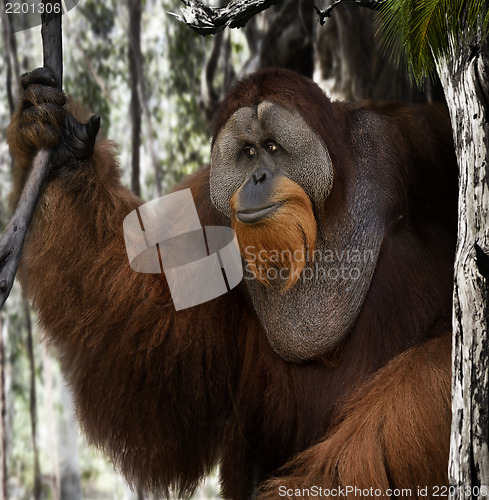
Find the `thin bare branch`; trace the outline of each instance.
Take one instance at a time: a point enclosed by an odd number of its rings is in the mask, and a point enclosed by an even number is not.
[[[385,0],[337,0],[325,9],[320,9],[314,5],[315,10],[319,17],[318,21],[323,26],[327,18],[331,17],[332,11],[338,6],[345,3],[354,4],[373,10],[378,10],[383,3],[385,3]]]
[[[228,27],[233,28],[237,28],[244,27],[249,19],[273,5],[281,2],[284,0],[237,0],[230,2],[226,7],[210,7],[197,0],[182,0],[184,6],[181,11],[181,15],[169,12],[169,13],[198,33],[202,35],[216,34]]]

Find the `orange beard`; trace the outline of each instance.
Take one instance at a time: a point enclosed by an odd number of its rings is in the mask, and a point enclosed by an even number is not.
[[[312,261],[312,257],[315,246],[317,228],[311,202],[304,190],[295,182],[285,177],[281,177],[278,181],[274,196],[270,201],[283,204],[271,215],[253,224],[242,223],[236,218],[237,204],[240,188],[235,192],[231,199],[232,219],[232,226],[237,236],[241,254],[247,263],[247,268],[258,281],[266,285],[271,285],[273,281],[285,282],[284,290],[288,289],[296,283],[307,261]]]

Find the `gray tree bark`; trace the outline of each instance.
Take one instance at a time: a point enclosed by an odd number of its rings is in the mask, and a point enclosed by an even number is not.
[[[479,35],[463,43],[452,41],[450,54],[445,61],[439,64],[438,70],[449,108],[459,169],[459,208],[458,241],[456,254],[453,319],[454,332],[453,337],[452,428],[449,472],[451,488],[450,499],[489,498],[489,346],[487,337],[489,312],[489,140],[489,42]]]

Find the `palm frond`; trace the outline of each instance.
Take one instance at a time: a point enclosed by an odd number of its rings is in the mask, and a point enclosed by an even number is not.
[[[489,32],[489,2],[485,0],[386,0],[382,5],[380,11],[380,28],[383,45],[396,63],[407,68],[409,73],[417,83],[423,82],[425,78],[433,75],[435,70],[435,61],[447,55],[451,38],[458,44],[464,37],[471,36],[480,29],[485,37]]]

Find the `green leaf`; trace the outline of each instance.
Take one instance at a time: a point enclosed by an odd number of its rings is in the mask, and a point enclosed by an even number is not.
[[[382,42],[384,47],[398,65],[406,67],[411,77],[419,84],[423,82],[426,77],[431,77],[435,74],[436,62],[448,54],[451,40],[457,45],[465,39],[482,30],[482,36],[487,36],[489,24],[489,6],[487,0],[386,0],[381,6],[380,13]]]

